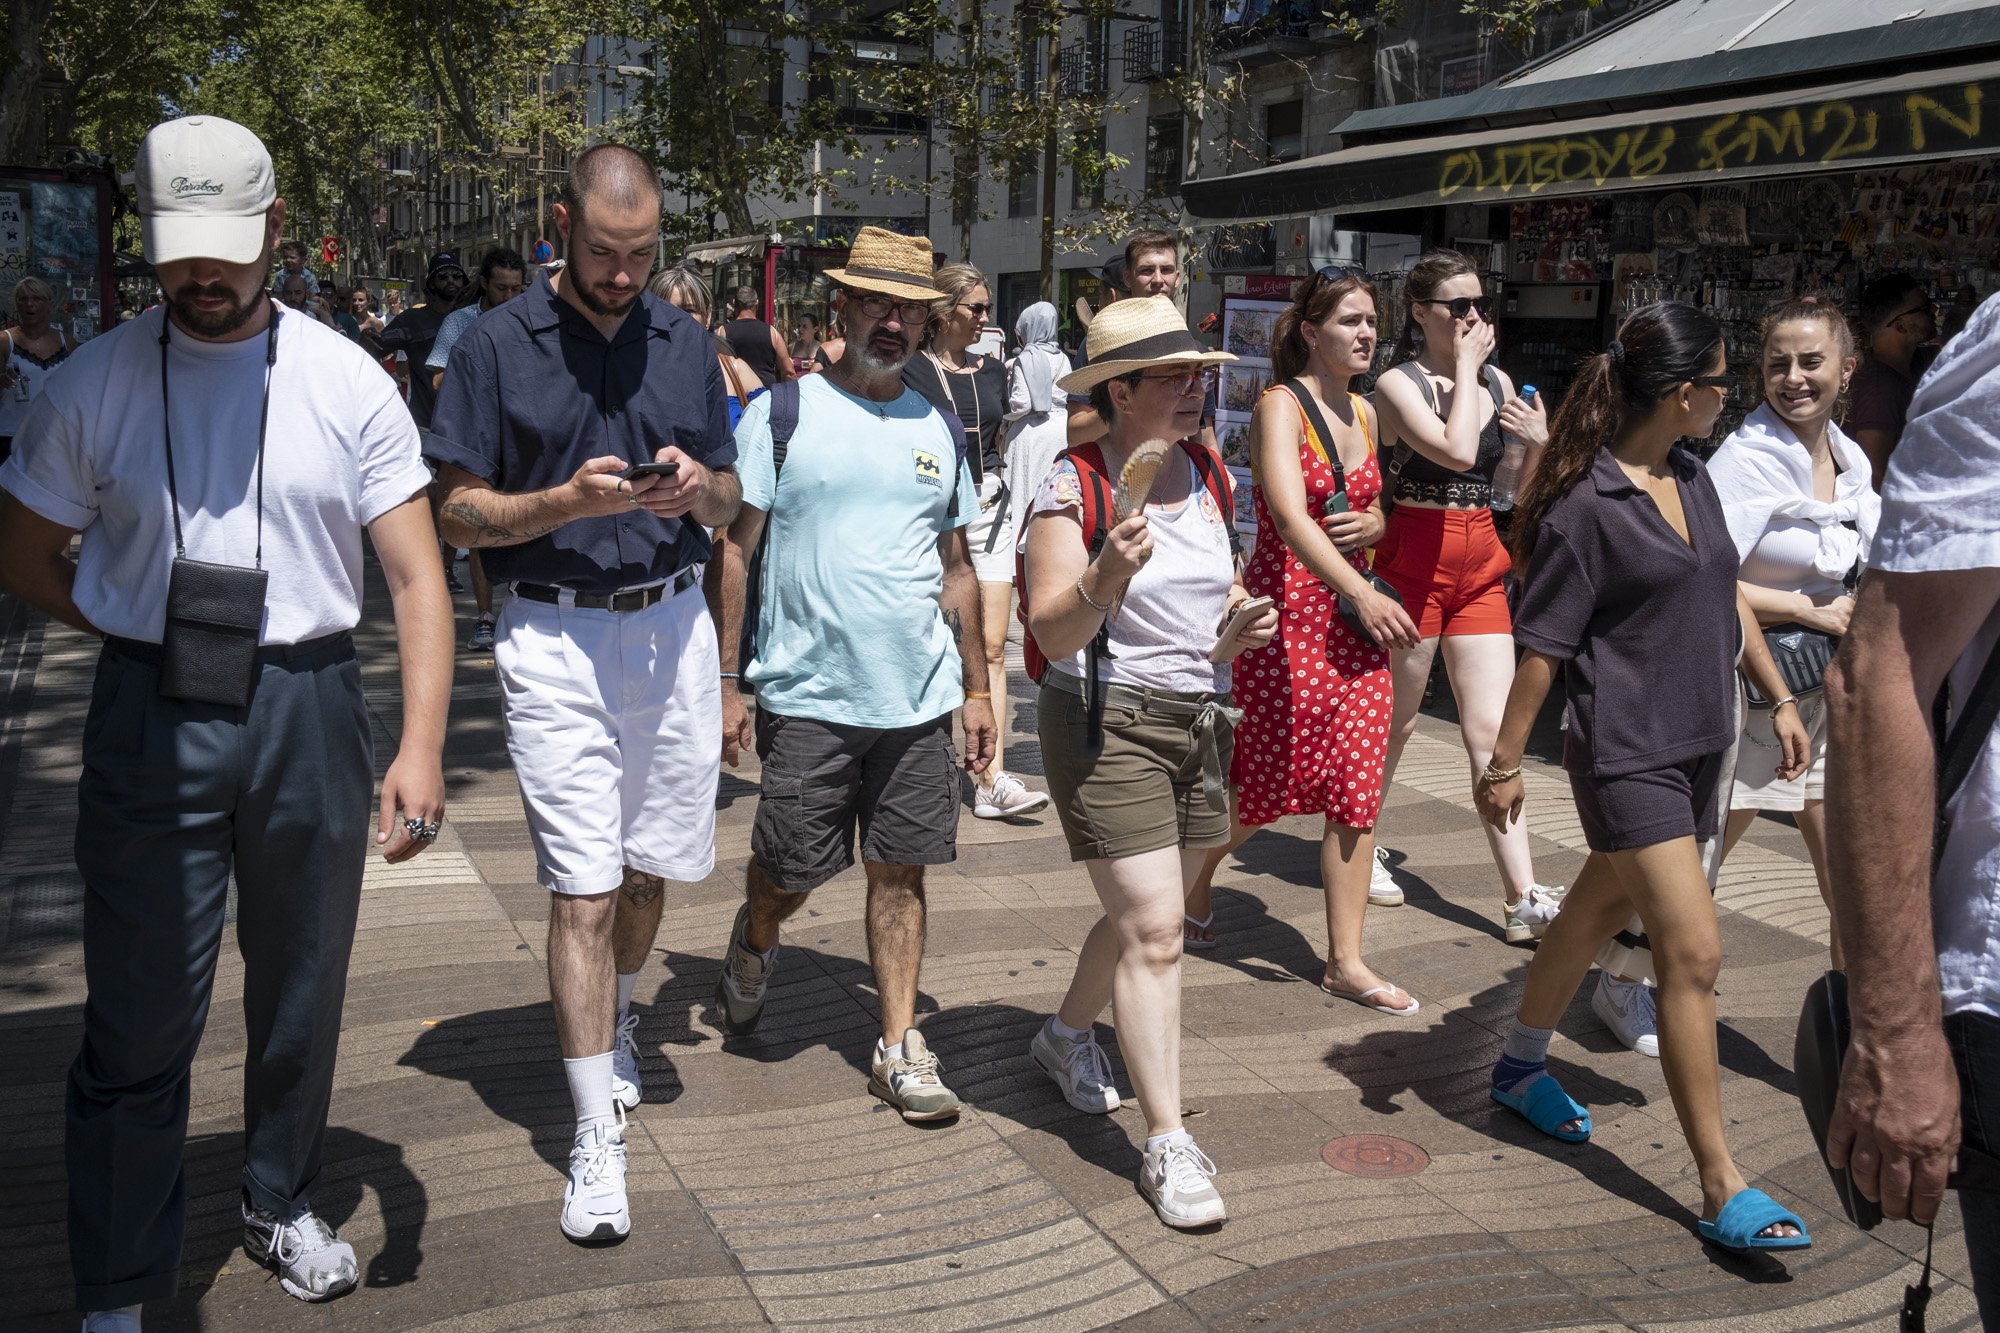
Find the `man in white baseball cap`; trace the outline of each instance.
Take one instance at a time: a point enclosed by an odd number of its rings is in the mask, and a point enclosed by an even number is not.
[[[67,1146],[71,1259],[86,1330],[136,1330],[142,1303],[180,1291],[190,1067],[208,1011],[233,871],[246,1026],[242,1205],[247,1251],[300,1300],[329,1300],[356,1285],[355,1252],[312,1212],[368,836],[392,863],[422,853],[443,820],[441,747],[451,674],[452,617],[438,562],[416,430],[394,387],[365,353],[330,327],[279,308],[263,288],[284,215],[265,148],[247,128],[210,116],[157,125],[140,145],[136,175],[144,244],[163,291],[162,304],[82,345],[31,407],[0,476],[0,588],[104,643],[84,733],[75,858],[84,884],[85,1015],[82,1048],[68,1075]],[[362,528],[367,528],[392,594],[405,695],[404,732],[371,821],[372,743],[351,634],[360,614]]]

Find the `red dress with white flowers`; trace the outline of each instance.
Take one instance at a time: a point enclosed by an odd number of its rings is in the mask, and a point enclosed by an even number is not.
[[[1281,540],[1259,483],[1254,490],[1258,540],[1243,582],[1253,596],[1272,596],[1280,613],[1278,634],[1268,646],[1242,654],[1234,663],[1234,697],[1245,716],[1236,729],[1232,776],[1242,825],[1263,825],[1289,814],[1315,814],[1351,828],[1373,828],[1379,813],[1392,711],[1392,680],[1386,652],[1347,628],[1336,612],[1334,595]],[[1311,517],[1322,520],[1336,485],[1328,449],[1306,422],[1299,452]],[[1382,477],[1373,447],[1375,423],[1357,394],[1354,405],[1372,444],[1366,461],[1345,476],[1351,508],[1366,509],[1382,492]],[[1368,569],[1365,550],[1346,555],[1357,571]]]

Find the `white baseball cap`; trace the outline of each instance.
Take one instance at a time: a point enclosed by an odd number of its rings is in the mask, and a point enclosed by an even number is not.
[[[232,121],[212,116],[191,116],[153,126],[139,146],[135,174],[143,249],[154,266],[199,257],[231,263],[253,263],[263,253],[267,211],[277,197],[269,152],[252,131]]]

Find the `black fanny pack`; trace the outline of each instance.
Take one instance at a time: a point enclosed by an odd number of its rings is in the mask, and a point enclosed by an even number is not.
[[[1825,674],[1841,642],[1837,636],[1792,622],[1765,627],[1762,633],[1768,649],[1789,691],[1798,699],[1818,693],[1823,687]],[[1746,700],[1751,708],[1770,708],[1774,701],[1765,698],[1745,672]]]

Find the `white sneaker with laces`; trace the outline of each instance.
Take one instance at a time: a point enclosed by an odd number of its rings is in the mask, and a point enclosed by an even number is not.
[[[1389,854],[1387,849],[1378,846],[1375,852],[1368,894],[1368,903],[1372,906],[1393,906],[1405,904],[1405,893],[1392,877],[1388,862]]]
[[[612,1096],[624,1111],[634,1111],[643,1100],[636,1036],[640,1016],[636,1013],[628,1013],[617,1025],[613,1050]]]
[[[1031,814],[1045,808],[1050,801],[1047,794],[1029,789],[1020,778],[1010,773],[1002,772],[994,775],[992,783],[975,787],[974,815],[982,819],[997,819]]]
[[[282,1289],[301,1301],[322,1302],[344,1294],[356,1287],[358,1270],[353,1249],[331,1227],[309,1210],[288,1221],[250,1203],[246,1196],[240,1209],[245,1228],[244,1248],[251,1259],[276,1271]]]
[[[1540,939],[1559,913],[1567,892],[1567,886],[1530,885],[1519,903],[1503,906],[1504,935],[1507,942],[1516,944]]]
[[[1197,1228],[1226,1220],[1226,1207],[1211,1181],[1218,1168],[1190,1139],[1143,1153],[1139,1186],[1165,1224],[1178,1229]]]
[[[1641,1055],[1653,1058],[1659,1057],[1655,1000],[1651,989],[1641,981],[1624,982],[1615,980],[1607,973],[1600,973],[1600,980],[1592,999],[1592,1010],[1625,1046]]]
[[[629,1235],[631,1223],[625,1186],[626,1152],[623,1136],[626,1120],[619,1109],[615,1125],[596,1125],[578,1135],[573,1144],[560,1226],[566,1237],[578,1243],[617,1243]]]
[[[871,1061],[870,1092],[897,1109],[905,1121],[922,1122],[953,1118],[960,1113],[960,1101],[942,1080],[940,1062],[916,1028],[909,1028],[903,1034],[901,1059],[884,1059],[879,1044]]]
[[[1072,1042],[1056,1034],[1046,1021],[1031,1040],[1030,1055],[1034,1063],[1061,1088],[1067,1102],[1080,1111],[1097,1114],[1106,1114],[1117,1111],[1121,1104],[1106,1055],[1094,1037]]]

